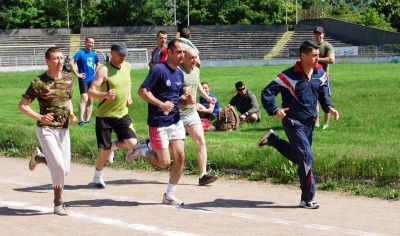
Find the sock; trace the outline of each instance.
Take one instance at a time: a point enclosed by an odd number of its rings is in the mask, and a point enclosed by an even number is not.
[[[99,178],[103,176],[103,170],[98,171],[95,167],[94,175],[95,177],[99,177]]]
[[[146,147],[144,148],[140,148],[139,150],[142,156],[145,156],[146,152],[150,150],[150,149]]]
[[[43,163],[47,165],[47,161],[43,155],[37,155],[35,158],[36,161],[39,165],[39,163]]]
[[[173,196],[174,194],[174,190],[175,192],[176,185],[172,184],[169,183],[167,189],[166,195],[169,196]]]
[[[111,151],[113,151],[117,149],[119,148],[117,147],[116,144],[118,140],[113,140],[112,143],[111,147]]]
[[[53,201],[55,206],[58,206],[63,204],[62,195],[63,191],[63,187],[61,186],[55,186],[54,189],[54,201]]]
[[[201,178],[206,174],[208,174],[206,172],[204,173],[202,173],[199,178]]]

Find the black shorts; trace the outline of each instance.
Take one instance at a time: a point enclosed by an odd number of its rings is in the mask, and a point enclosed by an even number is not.
[[[106,118],[96,117],[96,134],[98,147],[102,149],[107,150],[111,148],[111,134],[114,129],[115,134],[116,133],[118,141],[122,141],[125,139],[137,138],[136,133],[133,127],[133,123],[127,114],[121,118]]]
[[[79,79],[78,78],[79,86],[80,94],[87,93],[90,86],[91,84],[91,80],[90,82],[86,82],[82,81]]]

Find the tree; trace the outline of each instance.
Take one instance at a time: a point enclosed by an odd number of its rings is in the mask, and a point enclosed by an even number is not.
[[[21,28],[32,28],[31,20],[37,16],[38,10],[35,5],[35,0],[0,0],[0,28],[8,29]]]

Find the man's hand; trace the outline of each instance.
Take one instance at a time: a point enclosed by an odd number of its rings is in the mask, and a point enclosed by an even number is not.
[[[286,111],[290,110],[288,109],[290,108],[281,108],[283,109],[279,109],[275,112],[275,116],[278,120],[282,120],[286,115]]]
[[[116,90],[114,89],[110,89],[106,94],[105,98],[113,100],[114,98],[115,100]]]
[[[77,74],[77,77],[81,79],[85,79],[86,78],[86,74],[84,73],[81,73]]]
[[[207,101],[212,104],[216,104],[216,100],[217,101],[214,97],[208,97]]]
[[[167,102],[162,103],[160,107],[163,111],[167,112],[171,112],[173,110],[174,106],[175,106],[173,102],[169,101],[165,101]]]
[[[53,118],[54,113],[48,113],[44,115],[41,115],[40,120],[40,122],[44,124],[48,124],[52,121],[54,120],[54,116]]]
[[[337,121],[338,121],[340,116],[339,115],[338,111],[332,107],[330,107],[328,111],[329,111],[330,114],[334,116],[334,120]]]
[[[77,119],[75,115],[73,114],[71,114],[69,115],[71,124],[76,124],[77,123]]]
[[[127,101],[126,105],[129,106],[133,104],[133,103],[130,95],[127,100]]]

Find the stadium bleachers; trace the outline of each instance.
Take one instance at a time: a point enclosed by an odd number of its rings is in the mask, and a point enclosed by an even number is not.
[[[43,45],[54,45],[61,48],[65,52],[69,53],[70,39],[69,35],[55,35],[51,36],[47,35],[37,36],[38,35],[32,36],[6,36],[0,35],[0,39],[1,43],[0,46],[21,46],[34,45],[38,46]],[[19,55],[17,56],[31,55],[32,51],[25,48],[15,48],[9,47],[11,48],[2,48],[0,51],[0,56],[8,56]]]
[[[202,60],[222,60],[259,59],[264,59],[268,53],[270,58],[295,57],[300,44],[306,40],[314,40],[312,31],[308,30],[297,30],[290,34],[286,34],[280,30],[262,30],[261,28],[247,29],[238,28],[218,29],[208,30],[207,27],[195,27],[192,31],[192,42],[200,50],[200,56]],[[83,47],[85,39],[88,35],[93,36],[96,41],[94,49],[98,49],[109,50],[113,42],[120,41],[125,42],[128,48],[144,48],[149,51],[156,46],[156,32],[160,29],[166,28],[163,25],[158,28],[123,27],[109,28],[81,28],[86,34],[72,35],[64,29],[55,29],[55,33],[31,29],[33,34],[29,35],[30,31],[22,33],[17,30],[12,34],[5,34],[0,29],[0,46],[54,45],[60,47],[63,51],[65,56],[72,56],[76,53],[77,49]],[[21,59],[42,61],[45,47],[35,50],[22,47],[2,47],[0,50],[0,65],[4,65],[4,62],[7,57],[18,57],[19,62]],[[361,46],[360,43],[350,41],[333,35],[327,34],[324,39],[336,47]],[[167,32],[170,40],[176,36],[175,27],[170,27]],[[37,59],[30,59],[34,53],[41,56]],[[278,53],[271,53],[273,48]],[[376,57],[379,53],[374,52]],[[280,47],[273,47],[279,44]]]
[[[203,32],[192,32],[193,37],[192,41],[201,53],[201,58],[209,60],[216,59],[220,59],[222,54],[225,56],[225,59],[245,59],[250,58],[255,59],[259,59],[263,58],[265,54],[269,52],[283,33],[273,33],[260,31],[250,32]],[[109,49],[113,42],[120,41],[125,42],[128,48],[145,48],[150,50],[156,46],[156,33],[124,34],[115,34],[105,33],[92,35],[96,40],[95,49]],[[167,32],[170,40],[175,36],[176,32]],[[86,35],[81,35],[81,45],[83,46]]]

